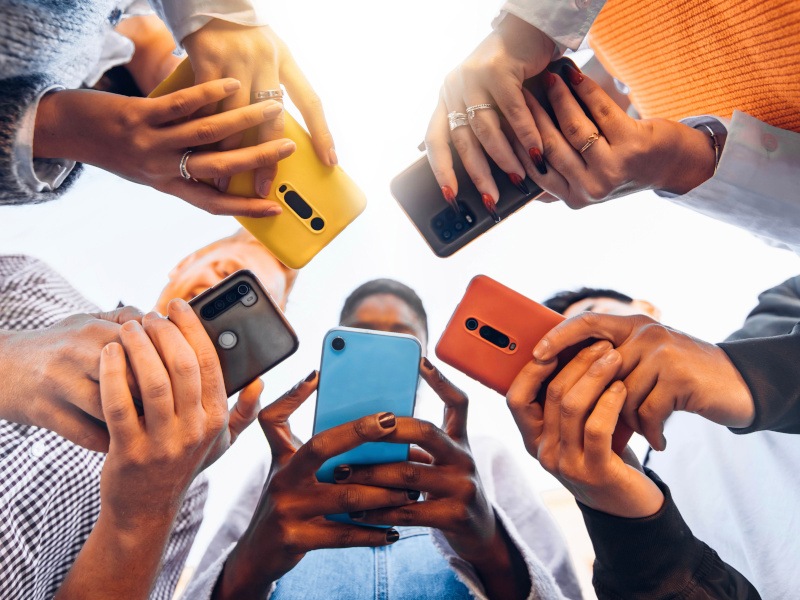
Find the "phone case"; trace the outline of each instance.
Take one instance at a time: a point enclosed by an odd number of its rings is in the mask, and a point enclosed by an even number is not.
[[[450,256],[499,223],[495,223],[484,207],[479,192],[470,179],[456,151],[451,147],[453,165],[458,184],[458,199],[462,212],[461,217],[446,203],[426,156],[421,157],[392,180],[391,185],[392,195],[435,254],[442,258]],[[524,181],[531,193],[525,195],[511,183],[508,177],[487,155],[487,160],[500,193],[497,209],[501,221],[541,195],[543,191],[528,176]],[[544,99],[544,93],[537,78],[532,78],[523,83],[540,101],[556,123],[555,116],[549,104]],[[562,77],[569,85],[565,65],[573,63],[567,57],[550,64],[550,70]]]
[[[248,270],[239,270],[216,285],[200,294],[189,302],[215,346],[220,362],[227,393],[229,397],[293,354],[299,348],[299,341],[292,327],[254,274]]]
[[[554,327],[564,320],[563,316],[484,275],[479,275],[473,278],[437,344],[435,351],[438,358],[502,395],[506,395],[511,384],[522,369],[532,358],[532,351],[541,338]]]
[[[278,162],[277,173],[268,198],[282,204],[283,211],[279,216],[259,218],[237,217],[241,224],[257,238],[286,266],[296,269],[302,268],[356,218],[366,207],[366,197],[352,180],[339,166],[329,167],[320,162],[315,153],[309,133],[286,111],[284,136],[296,142],[297,148],[292,155]],[[186,58],[174,72],[151,93],[151,97],[160,96],[195,84],[190,62]],[[232,194],[250,197],[255,197],[253,172],[245,172],[232,177],[228,191]],[[245,133],[243,147],[257,144],[257,133],[254,128]]]
[[[368,415],[388,411],[398,416],[411,417],[413,413],[419,376],[419,363],[421,355],[421,345],[415,337],[408,335],[338,327],[329,331],[324,338],[314,425],[314,434]],[[333,482],[333,469],[342,464],[376,464],[408,460],[408,445],[382,442],[369,442],[326,461],[317,473],[318,481]],[[328,516],[334,520],[352,522],[345,514]],[[338,350],[333,342],[338,339],[344,340],[344,347]]]

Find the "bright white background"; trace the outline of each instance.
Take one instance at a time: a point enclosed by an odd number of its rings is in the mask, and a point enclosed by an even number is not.
[[[541,299],[558,290],[584,285],[616,288],[660,305],[665,323],[710,341],[718,341],[739,326],[759,292],[800,271],[796,255],[769,247],[744,232],[703,217],[646,193],[574,213],[560,204],[531,205],[453,257],[443,260],[433,255],[390,197],[387,183],[415,158],[444,75],[487,33],[496,3],[459,0],[411,0],[399,3],[364,1],[296,1],[273,4],[275,30],[285,39],[324,101],[341,164],[366,192],[370,203],[365,213],[301,273],[286,312],[302,340],[299,352],[267,377],[266,403],[318,366],[321,338],[335,322],[347,292],[367,279],[389,275],[417,289],[429,311],[432,347],[471,277],[483,272],[532,298]],[[234,219],[207,215],[178,200],[90,169],[66,198],[48,205],[0,208],[0,252],[24,252],[44,259],[101,308],[113,308],[119,300],[147,309],[153,305],[172,265],[194,249],[236,229]],[[249,469],[264,456],[266,446],[256,426],[211,470],[212,492],[197,547],[207,543]],[[525,454],[502,398],[450,369],[445,369],[471,396],[470,431],[500,436],[513,448],[540,490],[557,485]],[[298,413],[295,429],[302,438],[309,436],[313,405],[312,401]],[[437,401],[426,393],[422,412],[439,421]]]

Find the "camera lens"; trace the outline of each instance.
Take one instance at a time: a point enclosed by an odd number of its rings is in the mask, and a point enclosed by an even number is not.
[[[311,228],[315,231],[320,231],[324,226],[325,225],[324,220],[318,217],[313,218],[310,223]]]
[[[240,296],[244,296],[245,295],[250,291],[250,287],[245,284],[241,284],[237,287],[237,291]]]
[[[288,189],[286,185],[281,185],[279,188],[279,192],[281,193],[285,193],[287,190]]]
[[[336,337],[332,340],[331,345],[334,350],[339,351],[343,350],[345,346],[345,341],[342,337]]]
[[[228,303],[232,303],[236,300],[237,296],[236,293],[232,292],[228,292],[225,297],[225,298]]]
[[[214,306],[217,310],[221,310],[225,308],[225,304],[224,300],[220,299],[218,299],[214,302]]]
[[[215,314],[215,310],[214,307],[209,304],[210,305],[206,305],[201,311],[201,314],[204,318],[209,319],[213,318]]]
[[[466,328],[471,331],[477,329],[479,324],[477,320],[473,318],[468,318],[465,323]]]
[[[446,230],[442,232],[442,238],[445,240],[450,240],[452,237],[452,233],[450,230]]]

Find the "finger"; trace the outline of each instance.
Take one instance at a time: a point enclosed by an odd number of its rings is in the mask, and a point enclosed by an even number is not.
[[[96,318],[121,325],[128,321],[133,320],[138,321],[140,324],[144,313],[136,307],[130,306],[126,306],[110,311],[94,313],[90,315]]]
[[[612,451],[612,436],[618,422],[620,411],[625,401],[626,392],[624,384],[616,380],[600,397],[586,424],[584,438],[585,462],[589,470],[600,469],[604,468]]]
[[[524,149],[523,155],[531,159],[538,154],[541,157],[542,143],[538,128],[524,97],[522,89],[516,81],[510,81],[505,84],[497,84],[493,89],[492,94],[499,109],[513,132],[515,137]]]
[[[506,396],[506,401],[515,422],[521,434],[526,448],[532,456],[537,456],[539,444],[544,425],[542,405],[536,401],[542,385],[555,370],[558,361],[554,360],[547,363],[541,363],[534,361],[527,363],[513,381]]]
[[[631,334],[637,326],[644,322],[639,316],[625,317],[587,312],[583,312],[562,322],[546,334],[534,348],[533,355],[539,361],[550,361],[567,348],[593,337],[610,341],[615,347],[619,347]]]
[[[258,415],[259,423],[268,442],[274,460],[281,460],[294,454],[298,447],[296,443],[288,422],[289,417],[304,403],[317,388],[318,381],[316,369],[310,373],[304,380],[297,383],[294,387],[268,406],[260,411]]]
[[[656,384],[639,407],[638,416],[641,429],[641,433],[655,450],[662,451],[666,450],[667,441],[664,435],[664,425],[666,420],[675,410],[675,397],[669,386]]]
[[[115,443],[128,444],[140,434],[142,430],[127,382],[127,363],[122,346],[115,342],[105,346],[100,356],[100,390],[103,415],[108,430],[108,434],[114,438]]]
[[[307,496],[298,501],[298,510],[309,517],[331,514],[349,513],[380,508],[401,506],[415,502],[419,498],[419,494],[412,494],[413,500],[406,489],[392,489],[370,485],[348,484],[319,484],[313,496]]]
[[[571,464],[579,464],[584,451],[585,426],[588,418],[600,397],[608,386],[614,379],[621,361],[620,353],[612,348],[592,363],[585,373],[571,388],[564,397],[561,407],[560,431],[562,458]]]
[[[226,113],[251,106],[252,78],[249,74],[249,70],[244,70],[244,76],[240,77],[241,83],[241,87],[232,94],[222,100],[219,107],[219,113]],[[223,151],[241,147],[244,139],[244,133],[241,129],[218,142],[218,148]]]
[[[390,545],[400,539],[400,534],[394,528],[384,529],[339,523],[320,518],[319,520],[311,523],[305,528],[297,528],[295,532],[289,533],[285,542],[287,546],[296,550],[298,554],[314,550],[327,548],[378,547]]]
[[[337,483],[358,484],[380,488],[392,488],[402,490],[412,490],[424,492],[440,496],[451,495],[453,491],[452,481],[443,476],[443,471],[441,467],[407,461],[402,462],[378,464],[374,465],[343,465],[335,469],[334,478]],[[390,505],[386,504],[382,506],[374,506],[370,508],[380,508]]]
[[[248,217],[266,217],[280,215],[282,211],[279,203],[260,198],[246,198],[223,193],[206,183],[175,179],[164,191],[176,196],[197,207],[213,215],[224,215]]]
[[[571,66],[567,65],[570,82],[573,91],[583,102],[590,112],[594,121],[609,143],[613,143],[623,131],[630,118],[624,110],[593,80]]]
[[[138,322],[131,321],[121,326],[120,339],[140,389],[146,429],[157,437],[168,435],[169,428],[175,417],[175,410],[171,384],[168,373],[153,343]]]
[[[389,508],[366,511],[364,515],[353,519],[359,523],[380,525],[390,523],[394,526],[421,526],[434,528],[446,531],[453,528],[453,503],[434,500],[411,504],[397,508]]]
[[[283,139],[224,152],[193,152],[187,161],[186,167],[194,177],[204,179],[217,179],[264,167],[272,168],[281,160],[291,155],[296,149],[295,143],[287,139]]]
[[[545,78],[546,93],[557,118],[560,131],[573,148],[578,151],[583,161],[593,158],[601,159],[609,154],[610,150],[607,140],[602,136],[589,147],[584,148],[591,136],[599,134],[598,128],[586,115],[567,85],[560,77],[551,74]]]
[[[426,464],[433,464],[433,457],[427,452],[415,446],[411,446],[409,449],[409,462],[416,462]]]
[[[248,385],[240,392],[236,402],[230,413],[228,426],[230,434],[230,443],[232,444],[243,431],[257,418],[260,407],[260,396],[264,389],[264,385],[262,379],[256,379]]]
[[[334,166],[338,164],[333,138],[326,121],[321,100],[308,81],[286,47],[281,45],[281,54],[280,78],[293,102],[297,107],[301,114],[311,136],[312,142],[318,157],[326,166]]]
[[[657,384],[658,378],[658,369],[649,369],[645,366],[640,366],[640,357],[637,352],[625,352],[625,364],[620,373],[620,378],[623,378],[626,389],[626,401],[622,411],[621,420],[637,432],[642,433],[643,429],[639,413],[640,408]]]
[[[441,429],[427,421],[408,417],[397,417],[397,428],[384,439],[389,442],[415,444],[419,446],[433,457],[436,464],[448,464],[458,466],[465,466],[472,461],[462,448]]]
[[[43,416],[41,427],[57,432],[61,436],[77,445],[92,451],[107,453],[109,449],[110,438],[108,429],[105,422],[83,411],[72,403],[64,402],[57,411],[51,411]],[[102,415],[102,403],[99,395],[97,401]]]
[[[202,392],[199,365],[194,351],[176,325],[154,313],[148,313],[142,321],[142,326],[158,352],[169,375],[174,403],[175,413],[182,418],[187,418],[201,407],[201,396]]]
[[[558,198],[569,198],[570,184],[560,170],[548,165],[551,159],[563,170],[569,172],[574,169],[583,168],[584,164],[576,154],[551,119],[547,112],[530,92],[523,90],[523,94],[542,138],[542,153],[533,152],[529,155],[535,167],[534,172],[529,173],[534,181],[541,187]]]
[[[443,429],[450,438],[458,442],[467,439],[468,396],[454,385],[426,358],[421,358],[419,371],[422,377],[445,404]]]
[[[458,190],[458,182],[453,167],[452,153],[449,144],[450,137],[446,106],[443,98],[440,94],[440,99],[429,123],[424,142],[427,155],[432,171],[446,201],[455,207]]]
[[[283,110],[272,119],[266,121],[259,126],[258,131],[258,143],[262,144],[276,140],[284,137],[285,115]],[[277,163],[272,163],[257,167],[255,170],[254,177],[255,193],[262,197],[266,197],[269,195],[272,183],[277,173]],[[280,84],[277,78],[277,71],[274,79],[263,80],[257,77],[256,86],[256,90],[272,90],[281,91]],[[279,103],[282,108],[282,99]]]
[[[283,108],[281,103],[274,101],[265,101],[206,117],[195,119],[172,126],[169,131],[170,144],[177,148],[186,148],[211,144],[218,142],[234,134],[276,119],[282,114]]]
[[[201,108],[209,106],[213,108],[218,102],[238,92],[243,86],[238,79],[226,78],[207,82],[177,91],[158,98],[150,99],[151,105],[151,124],[156,125],[168,123],[192,115]]]

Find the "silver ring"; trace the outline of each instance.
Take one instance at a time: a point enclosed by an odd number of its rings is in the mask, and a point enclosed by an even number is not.
[[[187,168],[188,159],[193,152],[193,150],[189,148],[182,156],[180,160],[179,167],[179,171],[182,178],[186,180],[195,180],[189,172]]]
[[[588,137],[582,148],[578,151],[582,154],[597,141],[601,137],[598,132],[594,132]]]
[[[282,89],[273,89],[269,90],[264,90],[251,93],[252,103],[275,99],[282,102],[284,93]]]
[[[458,127],[465,126],[469,124],[468,118],[466,113],[456,112],[458,111],[453,111],[447,114],[450,131],[454,130]]]
[[[477,111],[489,109],[494,110],[495,106],[491,104],[487,103],[480,103],[482,104],[477,104],[466,108],[468,118],[471,120],[474,118]]]

